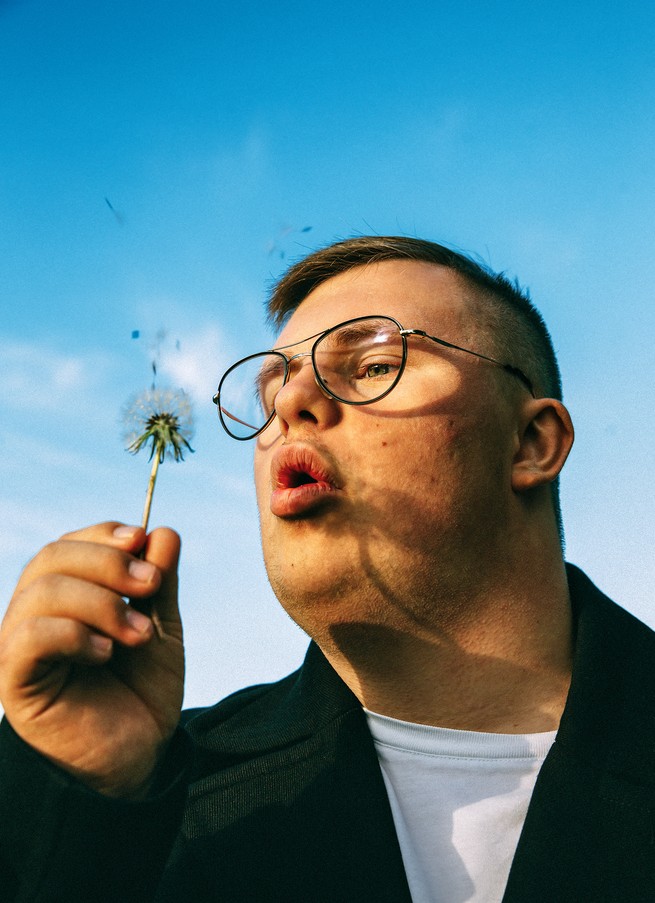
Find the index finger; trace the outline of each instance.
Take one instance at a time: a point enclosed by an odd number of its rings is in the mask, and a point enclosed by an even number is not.
[[[110,545],[135,554],[145,547],[146,539],[146,532],[141,526],[125,524],[121,522],[109,521],[100,523],[67,533],[60,537],[61,541],[85,541]]]
[[[12,596],[12,600],[19,595],[32,580],[41,573],[44,561],[52,561],[53,555],[45,554],[54,551],[57,547],[64,548],[69,544],[82,543],[116,549],[126,555],[138,557],[141,550],[145,548],[146,540],[146,533],[141,527],[126,525],[119,522],[111,521],[98,524],[65,534],[54,542],[50,543],[35,553],[23,570]]]

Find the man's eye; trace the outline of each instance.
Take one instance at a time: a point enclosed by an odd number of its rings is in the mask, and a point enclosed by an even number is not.
[[[372,362],[374,363],[362,364],[357,373],[357,379],[378,379],[397,374],[397,365],[387,362]]]
[[[367,366],[366,370],[366,374],[368,378],[373,378],[381,376],[388,375],[391,369],[391,364],[378,363]]]

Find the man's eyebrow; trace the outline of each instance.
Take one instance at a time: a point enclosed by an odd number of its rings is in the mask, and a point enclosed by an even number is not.
[[[361,338],[370,336],[373,331],[370,325],[368,327],[363,324],[352,324],[346,327],[343,327],[330,334],[329,339],[330,343],[337,346],[342,345],[346,345],[358,340]]]
[[[377,327],[369,321],[368,323],[354,323],[340,328],[333,333],[328,337],[330,342],[335,347],[345,346],[364,338],[370,338],[374,337],[381,332],[380,339],[386,341],[391,336],[395,335],[400,338],[396,330],[390,329],[388,324],[384,323],[380,323]]]
[[[344,342],[356,340],[363,336],[367,336],[374,332],[374,328],[371,324],[371,320],[375,321],[377,317],[373,316],[370,318],[361,318],[369,322],[355,323],[344,325],[338,324],[325,330],[316,333],[294,342],[272,348],[271,353],[278,352],[282,352],[320,337],[331,331],[332,328],[336,331],[329,336],[338,335],[340,340],[343,335]],[[387,326],[387,323],[380,323],[381,327]]]

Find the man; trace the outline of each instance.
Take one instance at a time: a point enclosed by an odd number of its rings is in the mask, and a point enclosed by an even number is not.
[[[229,369],[215,398],[224,427],[236,438],[255,440],[255,475],[267,572],[281,604],[313,640],[302,669],[274,685],[243,690],[213,708],[180,716],[183,658],[175,573],[180,541],[173,532],[103,524],[67,536],[38,553],[21,577],[0,634],[0,688],[7,719],[2,728],[0,796],[4,899],[13,900],[437,901],[631,901],[655,899],[652,633],[563,563],[557,480],[574,438],[550,340],[542,319],[516,286],[437,244],[404,238],[357,238],[320,251],[293,267],[272,294],[270,316],[282,330],[273,348]],[[151,603],[165,626],[164,642],[152,635]],[[261,405],[248,405],[254,387]]]

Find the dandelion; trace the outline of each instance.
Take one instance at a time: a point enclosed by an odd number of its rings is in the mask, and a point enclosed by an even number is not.
[[[160,464],[167,458],[183,462],[185,450],[194,453],[189,441],[193,438],[193,412],[190,397],[182,390],[152,388],[133,397],[124,407],[122,419],[124,430],[123,438],[129,453],[136,454],[145,447],[150,447],[149,460],[153,461],[147,490],[142,522],[143,529],[147,530],[155,485]],[[153,611],[151,616],[159,637],[164,635],[157,613]]]

